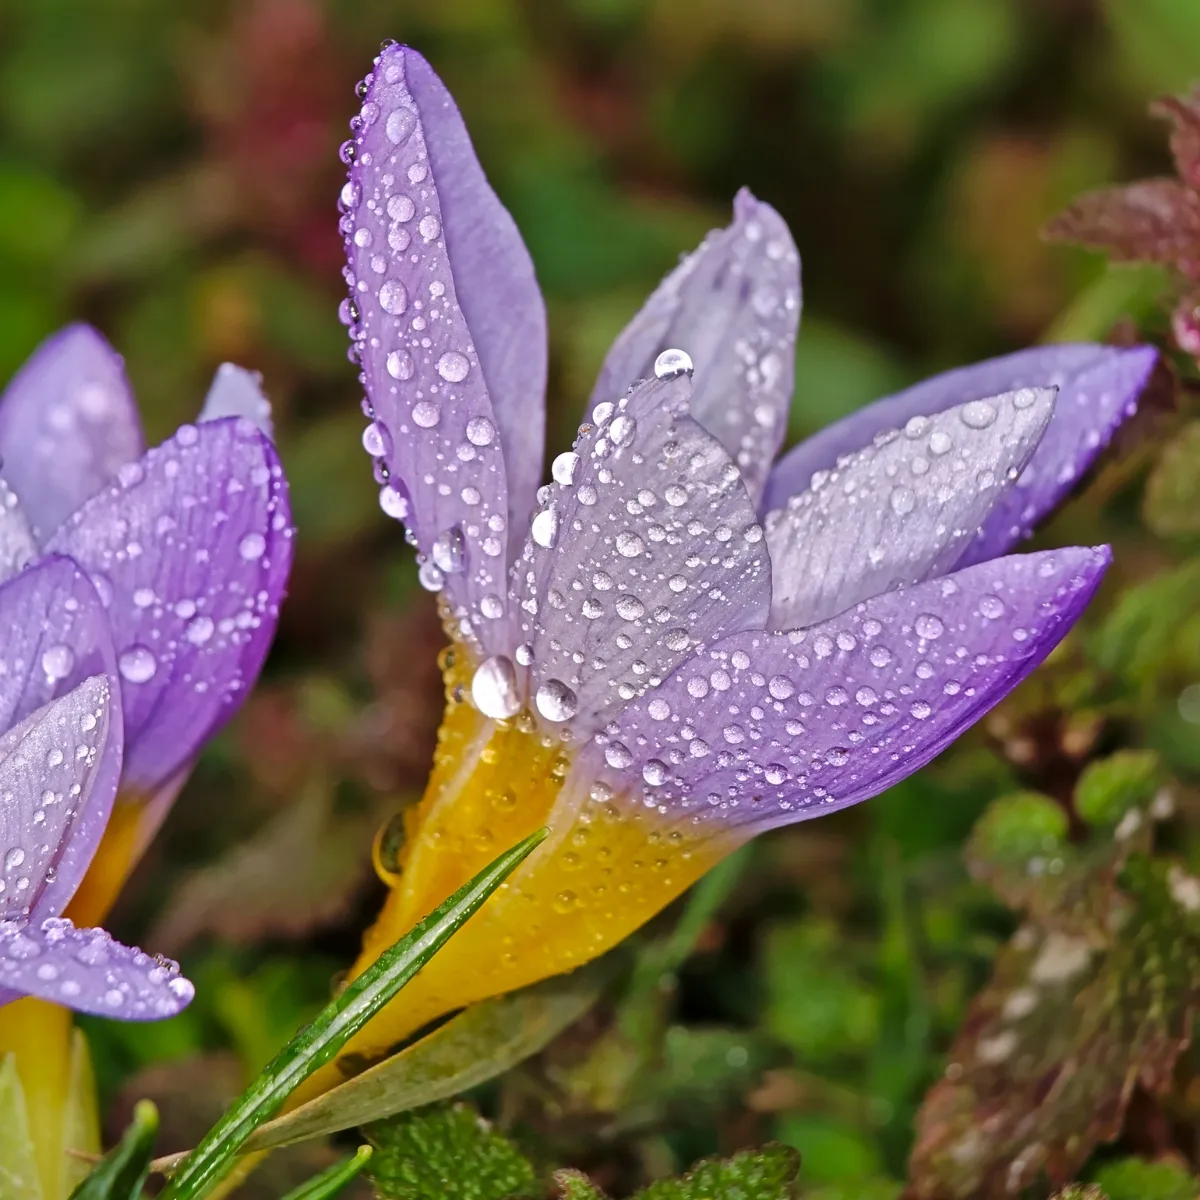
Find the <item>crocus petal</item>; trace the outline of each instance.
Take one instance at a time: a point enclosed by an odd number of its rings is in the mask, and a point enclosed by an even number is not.
[[[577,778],[601,775],[614,790],[645,798],[645,804],[675,820],[757,830],[823,815],[879,793],[929,761],[1028,675],[1060,640],[1087,605],[1110,559],[1108,547],[1063,549],[1004,558],[872,598],[809,630],[791,633],[745,632],[723,640],[687,663],[663,685],[621,714],[576,765]]]
[[[53,537],[48,548],[71,555],[89,571],[107,607],[122,680],[126,731],[125,784],[148,794],[172,776],[231,715],[258,674],[272,638],[291,561],[292,539],[286,482],[271,443],[249,420],[233,418],[180,427],[174,437],[122,470],[119,480],[86,503]]]
[[[1153,366],[1157,352],[1151,346],[1122,349],[1083,343],[1033,348],[941,374],[869,406],[823,430],[790,451],[774,468],[763,502],[768,509],[783,507],[789,496],[807,487],[813,473],[833,467],[839,457],[864,445],[881,429],[902,427],[912,415],[929,415],[962,403],[1025,387],[1058,387],[1055,415],[1016,486],[995,506],[986,523],[957,565],[983,561],[1006,552],[1057,504],[1111,438],[1118,426],[1135,411],[1137,398]]]
[[[270,439],[274,436],[271,415],[271,406],[262,389],[262,375],[230,363],[223,363],[218,368],[206,397],[198,420],[202,422],[229,417],[244,417],[250,420]]]
[[[140,456],[143,443],[138,412],[124,372],[122,359],[92,327],[74,324],[44,341],[12,380],[0,401],[0,455],[8,482],[19,496],[37,537],[47,537],[68,515],[112,478],[118,468]]]
[[[94,676],[61,698],[32,713],[0,737],[0,845],[6,849],[0,867],[0,920],[27,916],[31,910],[47,916],[56,914],[74,889],[90,861],[95,848],[94,825],[102,828],[116,792],[121,760],[120,710],[113,711],[114,688],[104,676]],[[90,811],[94,803],[100,819]]]
[[[38,547],[27,517],[17,495],[4,481],[0,479],[0,583],[8,579],[29,564],[38,554]]]
[[[153,1020],[173,1016],[186,1007],[195,994],[192,984],[179,974],[178,964],[119,943],[102,929],[77,928],[67,919],[50,918],[40,922],[0,922],[0,987],[61,1004],[77,1011],[122,1020]]]
[[[487,183],[452,98],[424,59],[412,50],[397,46],[384,50],[368,80],[366,102],[357,123],[354,164],[342,196],[351,296],[347,308],[373,420],[363,444],[380,461],[384,510],[406,520],[426,561],[423,581],[440,588],[469,636],[493,647],[506,643],[506,625],[482,614],[482,600],[505,592],[507,543],[519,548],[541,472],[546,362],[545,312],[530,259],[513,222]]]
[[[799,256],[787,226],[776,211],[743,188],[735,199],[733,224],[711,234],[666,277],[615,342],[606,359],[593,393],[592,404],[617,399],[635,380],[651,376],[657,354],[670,347],[688,353],[696,368],[690,414],[722,444],[738,464],[751,497],[758,500],[785,432],[793,382],[795,346],[801,303]]]
[[[972,401],[929,417],[910,417],[903,430],[877,434],[873,443],[812,478],[809,490],[792,497],[785,508],[768,515],[764,523],[773,567],[772,628],[789,629],[813,624],[875,594],[950,571],[1032,454],[1053,414],[1055,393],[1050,389],[1026,389],[986,400]]]
[[[554,461],[554,476],[515,574],[515,587],[522,600],[522,631],[532,650],[529,691],[539,713],[550,722],[570,720],[576,737],[598,727],[625,703],[665,677],[699,645],[730,631],[763,625],[770,605],[770,564],[753,505],[735,467],[719,443],[686,415],[689,380],[680,376],[642,382],[618,402],[599,405],[569,453]]]

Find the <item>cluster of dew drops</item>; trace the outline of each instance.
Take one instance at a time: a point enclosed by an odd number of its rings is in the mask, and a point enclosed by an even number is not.
[[[521,711],[522,703],[515,665],[527,668],[534,664],[534,647],[526,641],[515,649],[516,664],[505,654],[492,655],[479,664],[472,679],[471,694],[476,707],[487,717],[502,720],[514,717]],[[573,689],[557,678],[548,678],[539,685],[534,696],[534,706],[542,718],[555,725],[571,721],[578,711],[578,699]],[[618,445],[630,445],[637,434],[633,418],[623,415],[613,417],[614,405],[604,400],[592,413],[592,426],[601,427],[611,420],[615,427],[609,437]],[[530,536],[533,542],[544,549],[554,550],[559,536],[558,509],[547,503],[532,519]],[[656,378],[667,379],[683,374],[692,375],[693,365],[690,356],[682,350],[671,348],[660,353],[653,364]],[[566,451],[552,461],[551,476],[562,487],[574,486],[581,458],[575,451]]]

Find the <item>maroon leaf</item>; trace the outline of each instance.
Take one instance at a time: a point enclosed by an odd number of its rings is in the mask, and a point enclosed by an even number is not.
[[[1051,240],[1070,242],[1108,251],[1116,261],[1147,261],[1173,265],[1191,277],[1200,278],[1200,194],[1174,179],[1152,179],[1086,193],[1045,226],[1044,235]]]
[[[1160,98],[1151,107],[1152,114],[1171,120],[1175,127],[1170,139],[1170,143],[1179,176],[1192,189],[1200,191],[1200,87],[1196,87],[1190,94]]]

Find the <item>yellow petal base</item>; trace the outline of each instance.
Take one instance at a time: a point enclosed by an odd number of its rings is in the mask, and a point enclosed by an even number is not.
[[[639,797],[559,797],[571,763],[568,746],[539,732],[527,713],[509,722],[490,722],[463,700],[469,668],[456,669],[454,649],[444,655],[448,704],[429,785],[422,802],[407,814],[405,844],[398,852],[377,844],[376,865],[392,890],[353,970],[355,975],[506,848],[546,824],[552,834],[401,994],[348,1044],[345,1052],[374,1059],[432,1020],[471,1003],[573,969],[611,948],[670,902],[741,841],[734,833],[706,828],[702,837],[643,806]],[[293,1104],[339,1083],[343,1076],[332,1066],[313,1077]]]

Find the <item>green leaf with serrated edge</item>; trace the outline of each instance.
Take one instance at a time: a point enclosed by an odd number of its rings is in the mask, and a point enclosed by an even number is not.
[[[367,1172],[382,1200],[504,1200],[534,1194],[535,1174],[533,1167],[512,1142],[497,1133],[468,1105],[462,1103],[409,1112],[369,1126],[362,1131],[377,1148]]]
[[[417,1107],[448,1099],[501,1074],[539,1051],[592,1006],[609,975],[610,960],[602,959],[567,976],[556,977],[526,989],[475,1004],[416,1043],[335,1088],[257,1129],[246,1145],[247,1150],[268,1149],[362,1125]]]
[[[234,1157],[243,1151],[250,1134],[282,1105],[287,1096],[307,1077],[334,1058],[344,1044],[381,1010],[459,929],[547,835],[543,828],[505,852],[390,948],[350,984],[268,1064],[181,1165],[160,1196],[160,1200],[188,1200],[205,1195],[232,1168]]]
[[[726,1159],[712,1159],[699,1162],[680,1178],[657,1181],[637,1195],[636,1200],[712,1200],[717,1197],[745,1200],[793,1200],[797,1195],[797,1178],[801,1158],[793,1148],[780,1145],[769,1145],[760,1149],[744,1151]]]
[[[1060,1185],[1071,1178],[1095,1147],[1119,1134],[1130,1095],[1136,1086],[1155,1093],[1168,1085],[1177,1056],[1189,1040],[1192,1015],[1200,996],[1194,964],[1200,954],[1200,882],[1176,867],[1137,853],[1105,885],[1066,894],[1053,914],[1054,924],[1031,919],[997,956],[993,978],[971,1005],[950,1054],[946,1076],[927,1094],[917,1119],[917,1138],[910,1165],[911,1197],[916,1200],[984,1200],[1016,1194],[1043,1174]]]
[[[30,1137],[24,1092],[17,1069],[15,1057],[11,1052],[0,1055],[0,1196],[14,1200],[42,1200],[42,1192],[34,1148]]]
[[[554,1174],[553,1181],[556,1188],[556,1200],[609,1200],[604,1192],[599,1189],[582,1173],[574,1170],[561,1170]]]
[[[353,1157],[336,1164],[288,1193],[282,1200],[328,1200],[343,1190],[363,1169],[372,1156],[374,1150],[369,1146],[361,1146]]]
[[[1166,1162],[1153,1163],[1137,1158],[1125,1158],[1105,1165],[1095,1173],[1097,1187],[1108,1200],[1194,1200],[1200,1193],[1200,1181],[1179,1166]]]
[[[138,1200],[150,1167],[151,1156],[159,1122],[157,1109],[150,1101],[142,1100],[136,1104],[131,1122],[119,1142],[93,1169],[71,1194],[71,1200]]]

